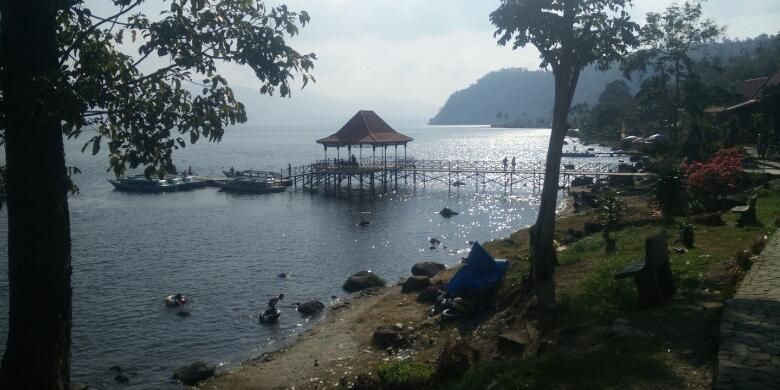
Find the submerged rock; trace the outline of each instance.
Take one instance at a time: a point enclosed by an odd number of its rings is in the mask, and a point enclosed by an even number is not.
[[[413,276],[406,279],[406,280],[402,285],[401,292],[404,293],[415,292],[419,292],[430,286],[431,286],[430,277],[426,276]]]
[[[298,305],[296,308],[297,311],[303,315],[306,316],[312,315],[323,310],[326,307],[323,303],[317,300],[311,300]]]
[[[450,217],[460,214],[446,207],[439,211],[439,214],[444,217]]]
[[[189,365],[177,368],[173,373],[173,378],[179,380],[184,384],[190,386],[197,384],[199,382],[209,378],[215,374],[215,366],[198,361],[196,361]]]
[[[363,290],[372,287],[383,287],[386,283],[382,278],[369,271],[361,271],[349,277],[342,287],[346,292],[353,292]]]
[[[444,264],[433,262],[421,262],[414,265],[411,270],[412,275],[417,276],[425,276],[432,277],[447,268]]]

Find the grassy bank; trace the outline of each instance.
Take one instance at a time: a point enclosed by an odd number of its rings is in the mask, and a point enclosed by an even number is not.
[[[613,273],[628,263],[644,257],[644,239],[661,231],[641,195],[629,196],[629,223],[617,233],[617,252],[606,254],[601,236],[597,234],[584,237],[559,253],[560,266],[556,275],[560,302],[555,311],[540,314],[539,320],[544,340],[544,353],[509,361],[482,363],[441,388],[454,389],[484,388],[495,382],[495,389],[534,388],[625,388],[628,384],[632,388],[710,388],[716,365],[721,302],[731,295],[749,263],[736,261],[738,252],[751,249],[756,239],[772,233],[780,210],[780,191],[773,189],[759,189],[758,214],[762,226],[736,227],[736,214],[723,213],[724,226],[695,225],[696,247],[682,254],[670,254],[672,269],[679,292],[671,303],[658,308],[644,309],[637,306],[635,287],[631,279],[614,280]],[[486,245],[494,254],[520,262],[523,266],[511,268],[499,297],[518,285],[521,275],[527,271],[527,232],[518,232],[507,239]],[[635,327],[653,335],[646,337],[625,338],[610,336],[610,326],[618,318],[626,319]],[[559,222],[559,236],[570,227],[581,229],[582,223],[594,217],[584,212]],[[670,247],[683,247],[674,241],[678,231],[670,230]]]

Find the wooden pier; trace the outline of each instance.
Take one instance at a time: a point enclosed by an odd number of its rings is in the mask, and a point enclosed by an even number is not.
[[[449,191],[463,187],[469,187],[475,192],[484,192],[490,190],[502,190],[509,193],[519,187],[530,187],[534,193],[541,189],[544,180],[545,162],[522,162],[514,167],[504,165],[502,161],[464,161],[407,159],[379,160],[371,157],[352,162],[335,160],[321,160],[310,164],[289,168],[288,176],[296,189],[350,194],[354,191],[373,193],[384,193],[404,187],[414,190],[435,184],[446,186]],[[619,163],[591,162],[568,162],[561,166],[559,186],[566,189],[576,177],[590,177],[596,180],[612,177],[647,177],[653,174],[645,173],[619,172]]]

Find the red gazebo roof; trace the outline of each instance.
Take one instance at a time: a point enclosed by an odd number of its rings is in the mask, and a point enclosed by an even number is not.
[[[362,110],[357,112],[338,132],[327,137],[318,140],[315,142],[328,146],[361,145],[397,145],[406,144],[414,139],[398,132],[393,129],[373,111],[367,110]]]

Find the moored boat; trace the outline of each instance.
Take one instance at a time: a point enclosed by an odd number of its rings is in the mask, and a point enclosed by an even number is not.
[[[164,179],[154,178],[148,178],[143,175],[136,175],[138,176],[122,177],[107,180],[118,190],[121,191],[132,192],[155,193],[194,189],[204,187],[206,182],[189,175],[168,177]]]
[[[240,176],[235,178],[220,182],[218,184],[222,190],[227,192],[244,193],[260,194],[285,191],[287,187],[283,185],[276,184],[273,179],[244,176]]]

